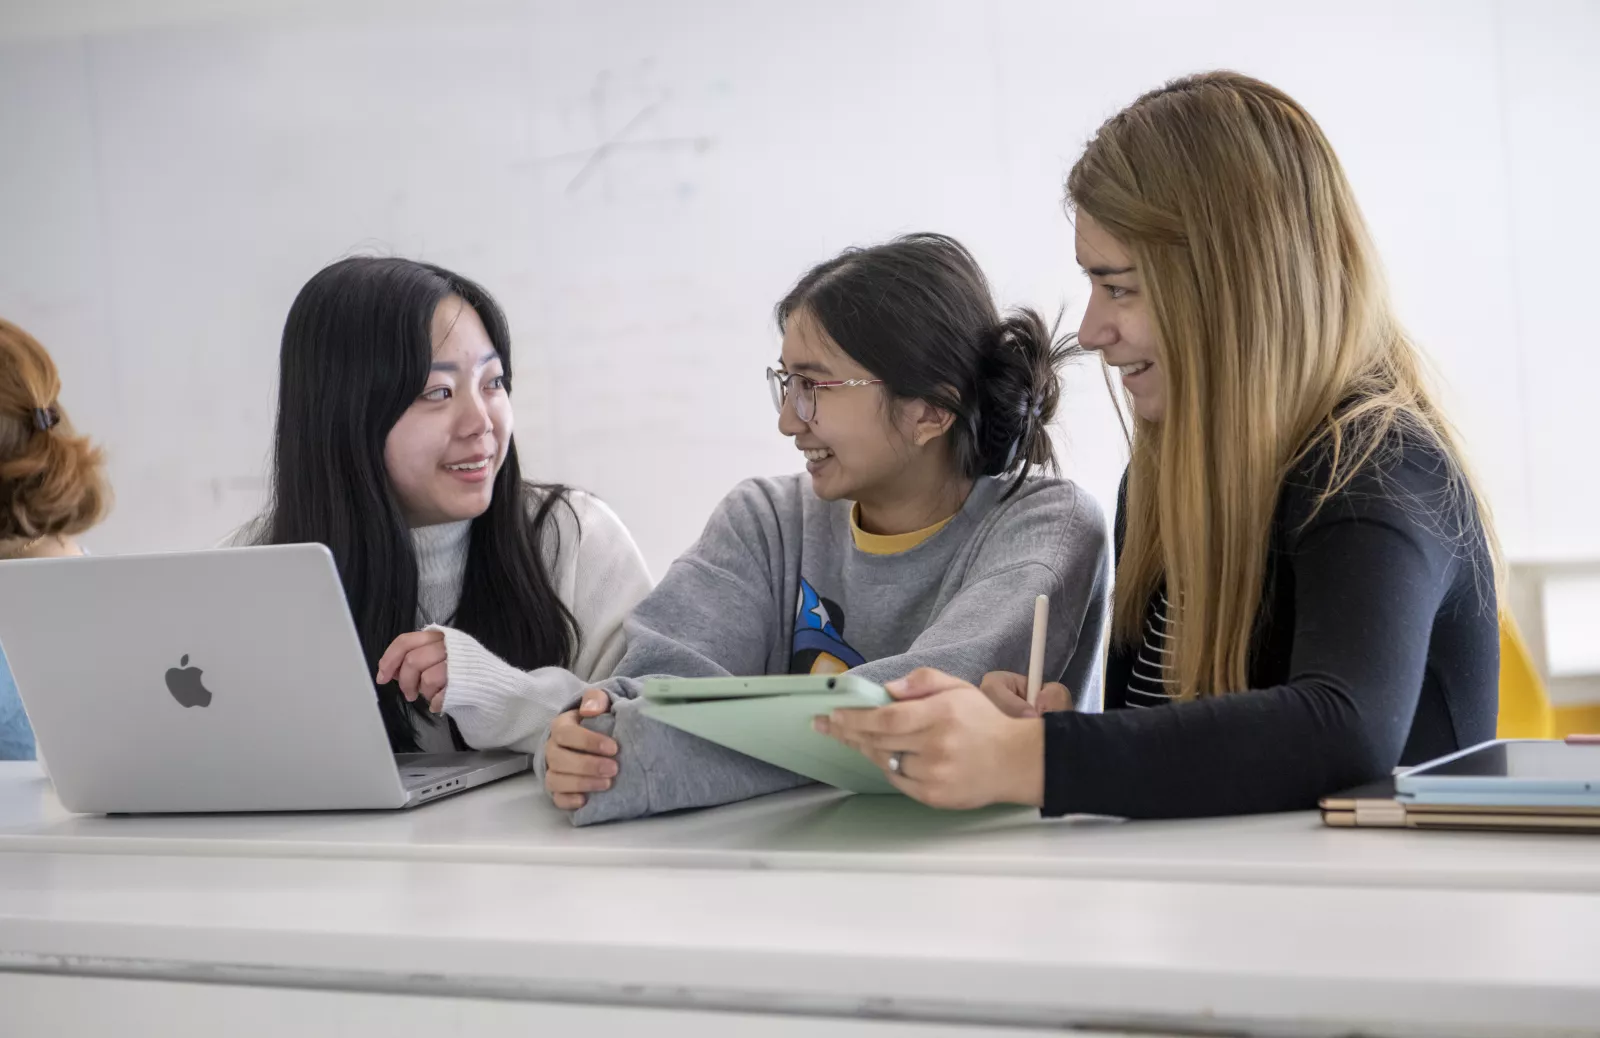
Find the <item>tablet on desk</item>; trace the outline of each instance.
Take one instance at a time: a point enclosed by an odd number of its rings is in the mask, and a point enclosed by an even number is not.
[[[1418,804],[1497,806],[1534,806],[1600,808],[1600,745],[1570,743],[1551,740],[1495,740],[1431,761],[1395,778],[1395,791],[1402,802]]]
[[[714,678],[650,678],[643,681],[642,710],[646,716],[734,750],[835,787],[853,792],[884,794],[898,792],[875,763],[833,738],[815,732],[811,721],[838,709],[878,707],[892,702],[881,686],[848,674]]]

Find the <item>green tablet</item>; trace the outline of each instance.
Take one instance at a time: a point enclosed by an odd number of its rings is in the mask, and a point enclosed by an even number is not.
[[[879,685],[848,674],[713,678],[647,678],[643,683],[642,710],[646,716],[742,753],[830,785],[853,792],[883,794],[898,792],[876,765],[856,751],[812,728],[813,719],[841,708],[869,708],[885,705],[893,701]]]

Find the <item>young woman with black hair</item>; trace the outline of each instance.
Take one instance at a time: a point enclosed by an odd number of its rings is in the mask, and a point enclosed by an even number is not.
[[[426,707],[448,680],[464,688],[503,668],[561,667],[594,680],[608,676],[623,653],[622,617],[651,589],[647,568],[626,529],[604,503],[578,491],[524,482],[512,434],[510,337],[504,314],[482,286],[437,266],[392,258],[351,258],[324,268],[303,288],[291,307],[282,338],[278,415],[270,503],[265,513],[229,539],[232,544],[323,543],[332,551],[369,664],[391,744],[398,753],[516,745],[515,738],[496,738],[493,725],[480,725],[473,742]]]
[[[1055,464],[1047,429],[1058,404],[1058,369],[1067,356],[1038,315],[1025,309],[999,314],[973,256],[951,238],[923,233],[844,253],[807,273],[776,308],[782,339],[780,366],[768,374],[780,429],[807,458],[807,474],[741,482],[717,508],[702,536],[628,620],[628,650],[614,678],[593,689],[576,677],[555,683],[580,708],[558,717],[539,763],[552,798],[581,824],[727,802],[802,784],[805,779],[650,720],[634,709],[642,677],[847,672],[882,682],[921,666],[940,667],[976,680],[989,670],[1022,666],[1028,655],[1035,598],[1051,598],[1047,672],[1075,689],[1080,707],[1098,709],[1098,648],[1106,617],[1110,556],[1103,515],[1091,497],[1072,483],[1032,472]],[[443,708],[471,738],[506,711],[447,689]],[[548,698],[550,680],[533,675],[526,695]]]

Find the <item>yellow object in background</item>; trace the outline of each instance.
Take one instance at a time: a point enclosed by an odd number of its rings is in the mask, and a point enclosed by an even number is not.
[[[1575,734],[1600,734],[1600,704],[1589,703],[1557,708],[1553,710],[1553,736],[1559,738]]]
[[[1514,620],[1509,613],[1502,613],[1500,625],[1500,661],[1498,738],[1554,738],[1568,733],[1557,731],[1557,719],[1542,680]]]

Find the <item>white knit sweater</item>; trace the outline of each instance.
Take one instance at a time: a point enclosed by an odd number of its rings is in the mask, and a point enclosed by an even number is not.
[[[578,631],[577,654],[568,670],[588,682],[609,677],[625,651],[623,620],[653,587],[644,559],[621,520],[598,498],[573,490],[568,496],[573,507],[553,509],[559,549],[544,556],[558,598],[572,612]],[[418,622],[444,633],[447,653],[447,702],[495,702],[505,723],[473,731],[471,742],[479,748],[507,747],[533,753],[542,739],[544,726],[568,704],[527,700],[528,674],[501,660],[470,635],[439,622],[451,618],[459,601],[470,523],[455,523],[412,530],[419,570]],[[435,733],[419,733],[426,751],[451,748],[447,730],[442,721],[436,725],[443,742],[429,738]],[[540,732],[519,739],[532,715],[544,717]]]
[[[574,489],[567,495],[572,507],[551,509],[554,536],[547,535],[543,555],[556,595],[572,614],[578,628],[577,652],[569,671],[588,682],[609,677],[625,651],[623,620],[653,587],[648,569],[629,532],[613,511],[596,497]],[[493,716],[504,720],[472,731],[471,743],[480,748],[510,747],[532,753],[542,739],[542,729],[566,704],[548,704],[528,697],[528,674],[501,660],[470,635],[448,626],[460,599],[470,536],[470,520],[412,529],[412,538],[418,570],[417,624],[444,632],[447,652],[447,701],[494,702]],[[416,726],[421,751],[444,752],[454,748],[442,716]],[[229,536],[225,546],[254,543],[254,522]],[[543,718],[536,736],[526,736],[530,718]]]

